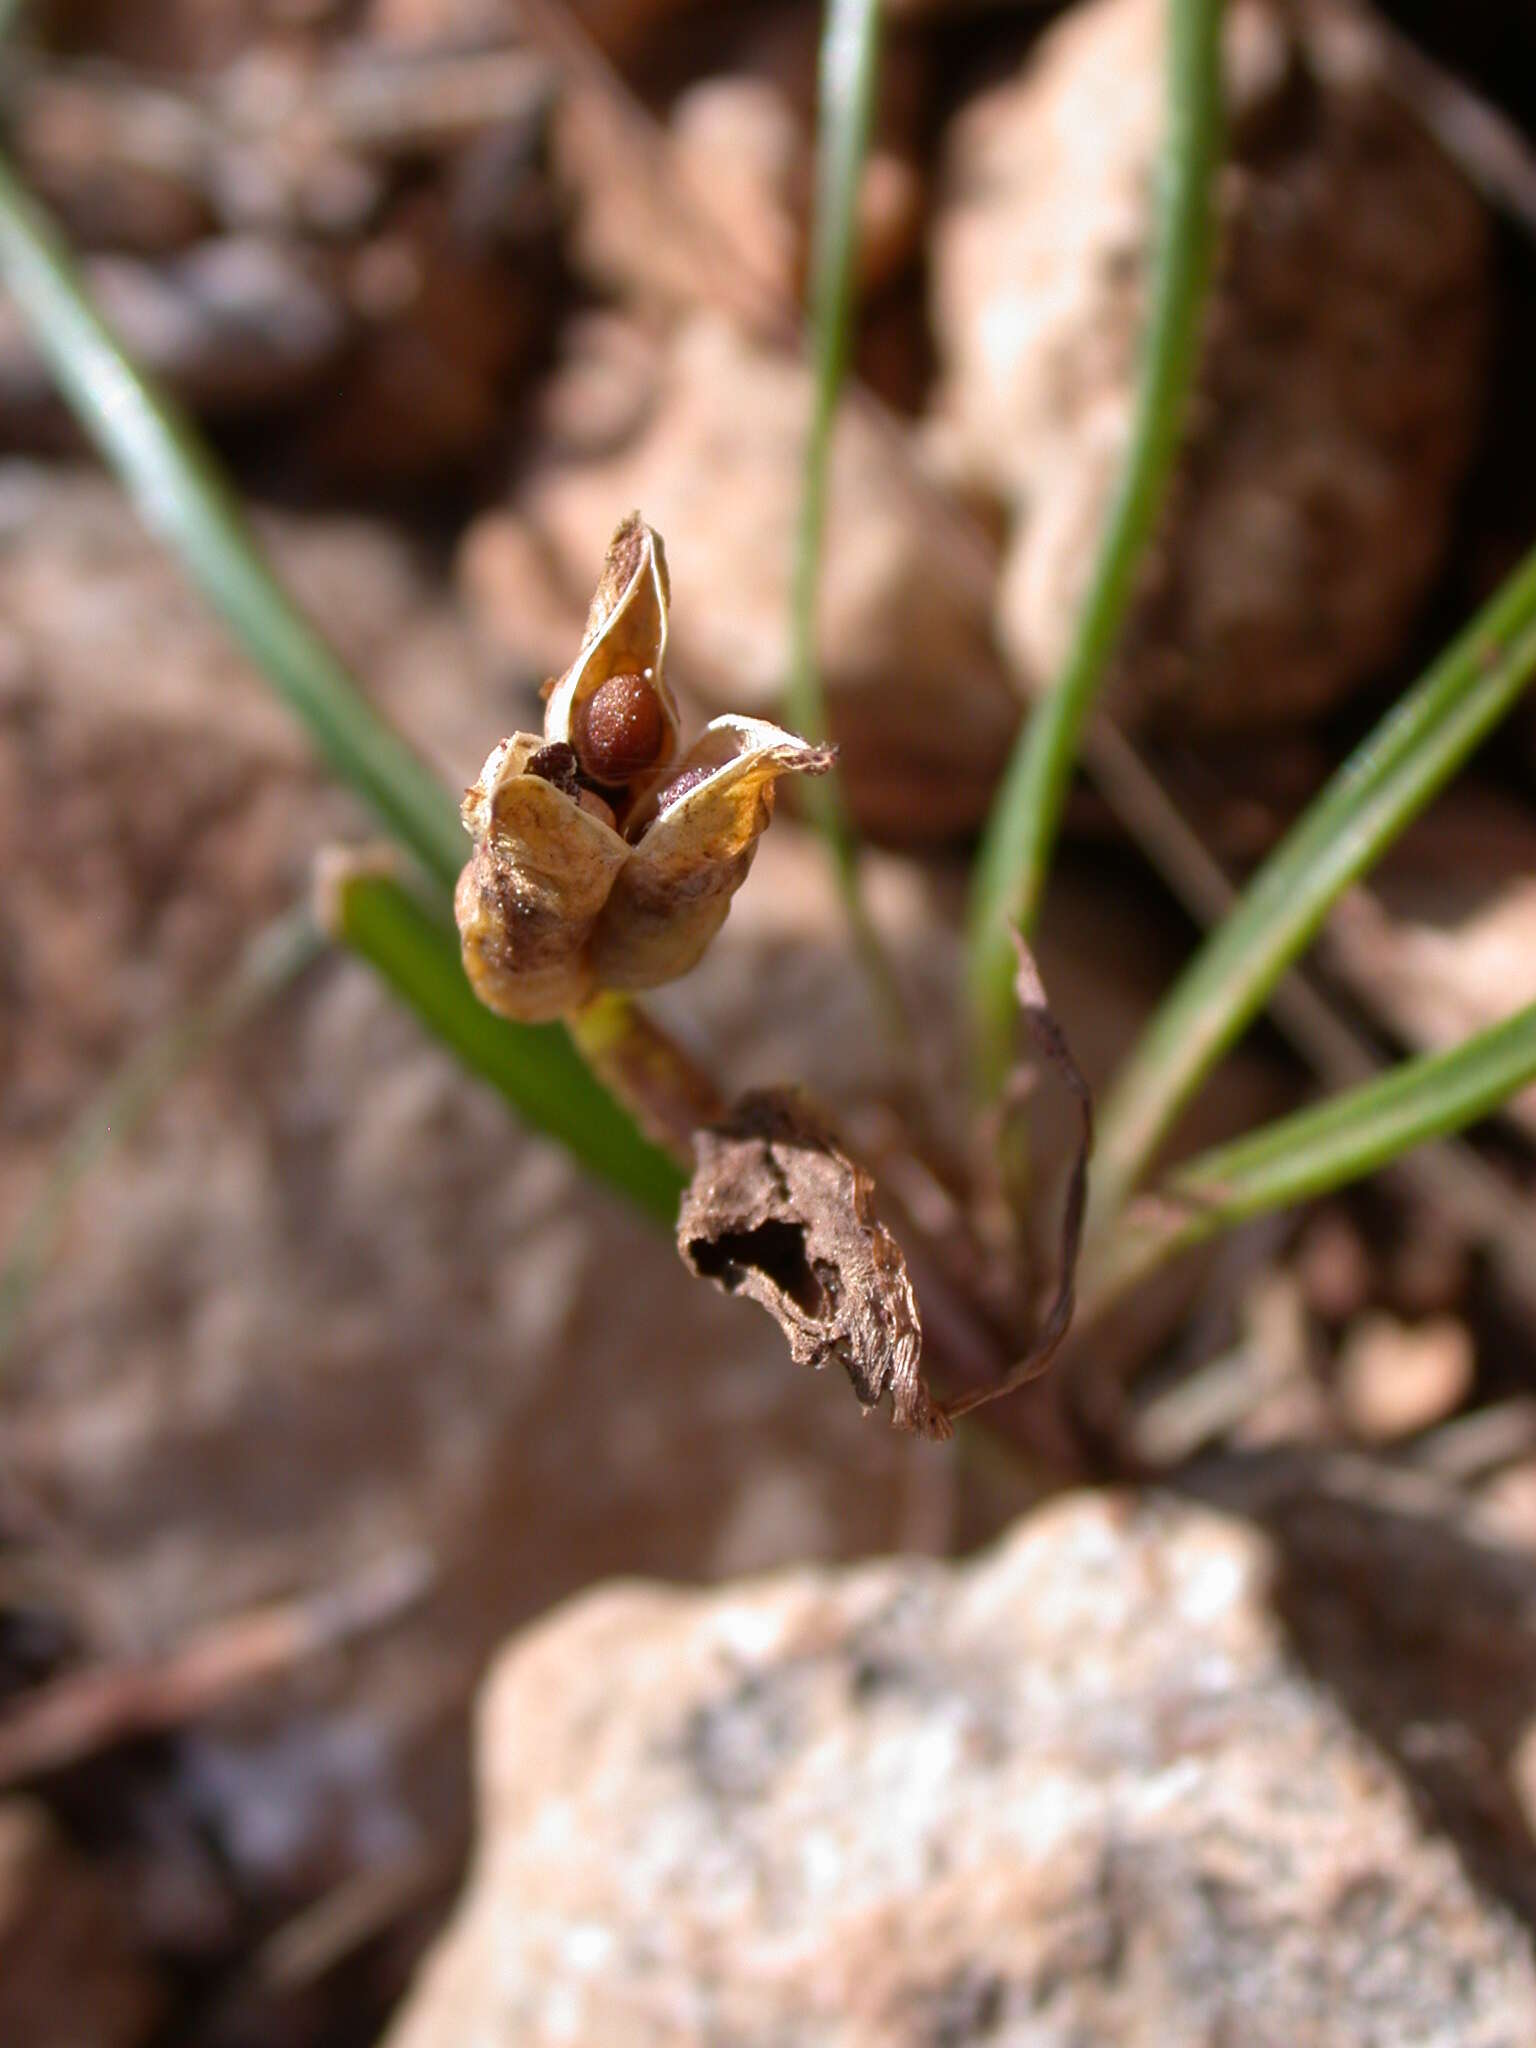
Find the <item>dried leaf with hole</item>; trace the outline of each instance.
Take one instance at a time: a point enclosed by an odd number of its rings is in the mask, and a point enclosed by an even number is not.
[[[531,1023],[570,1014],[604,988],[634,990],[673,980],[692,969],[723,922],[772,814],[776,781],[787,773],[823,773],[835,754],[756,718],[717,717],[678,760],[678,710],[664,676],[670,587],[661,539],[634,513],[615,532],[576,660],[549,692],[543,735],[516,733],[493,749],[462,807],[475,849],[457,884],[456,909],[467,975],[481,1000],[504,1016]]]
[[[950,1423],[930,1395],[920,1371],[921,1325],[904,1258],[894,1239],[873,1214],[874,1181],[843,1149],[805,1101],[777,1090],[744,1096],[724,1122],[695,1134],[696,1172],[679,1211],[678,1242],[683,1260],[695,1274],[759,1303],[781,1324],[796,1362],[818,1370],[834,1359],[843,1365],[866,1412],[890,1395],[894,1425],[938,1440],[950,1436]]]

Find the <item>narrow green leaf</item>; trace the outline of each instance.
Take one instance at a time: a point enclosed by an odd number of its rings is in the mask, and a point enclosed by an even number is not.
[[[1169,481],[1196,366],[1213,236],[1212,186],[1221,146],[1220,0],[1170,0],[1167,133],[1161,169],[1159,216],[1136,409],[1131,439],[1071,647],[1058,679],[1030,715],[1009,763],[983,840],[973,881],[968,941],[967,993],[977,1087],[984,1099],[995,1097],[1010,1069],[1015,1027],[1013,930],[1030,933],[1037,917],[1083,727],[1120,635],[1145,547],[1151,538]]]
[[[1163,1188],[1129,1210],[1108,1241],[1100,1268],[1091,1283],[1097,1305],[1177,1252],[1253,1217],[1308,1200],[1370,1174],[1419,1145],[1455,1133],[1492,1111],[1536,1077],[1536,1003],[1449,1050],[1406,1062],[1373,1081],[1200,1156],[1175,1170]]]
[[[820,48],[817,169],[810,288],[810,331],[813,377],[812,410],[807,435],[791,597],[791,664],[786,699],[791,718],[808,739],[825,740],[830,734],[816,647],[816,624],[825,533],[832,432],[851,345],[857,201],[878,79],[880,0],[829,0]],[[817,806],[819,822],[851,845],[852,831],[835,774],[822,779],[807,795]]]
[[[36,1279],[56,1246],[81,1183],[115,1145],[123,1144],[144,1124],[171,1085],[195,1063],[294,980],[322,949],[323,941],[308,910],[290,912],[260,931],[248,944],[228,977],[207,997],[149,1038],[85,1108],[60,1146],[43,1189],[21,1223],[0,1270],[0,1359],[6,1354]]]
[[[446,895],[468,854],[455,800],[410,746],[383,720],[318,631],[302,614],[272,572],[235,497],[191,422],[131,364],[90,303],[61,238],[0,159],[0,274],[88,435],[124,481],[146,521],[165,540],[205,596],[300,719],[335,772],[364,799]],[[676,1170],[649,1179],[660,1154],[637,1153],[632,1122],[588,1074],[560,1026],[534,1031],[484,1015],[495,1040],[503,1091],[556,1136],[570,1130],[577,1155],[656,1213],[675,1204]],[[526,1043],[526,1084],[511,1085],[520,1045]],[[544,1087],[572,1091],[566,1106],[543,1100]]]
[[[146,521],[173,550],[213,607],[305,724],[325,758],[437,880],[450,889],[466,854],[455,803],[429,768],[370,704],[327,643],[278,583],[232,492],[189,420],[133,366],[92,306],[61,237],[0,158],[0,276],[87,434],[124,481]]]
[[[859,187],[867,150],[879,70],[880,0],[829,0],[820,52],[817,173],[811,266],[810,321],[813,385],[791,590],[790,669],[785,700],[790,721],[806,738],[826,740],[829,726],[817,651],[817,625],[834,425],[851,346]],[[858,870],[858,835],[836,770],[800,791],[810,817],[824,838],[864,971],[887,1023],[903,1038],[906,1021],[897,983],[863,899]]]
[[[391,988],[470,1070],[492,1085],[527,1121],[561,1142],[581,1163],[666,1227],[672,1226],[686,1176],[667,1154],[648,1142],[588,1070],[562,1026],[514,1026],[480,1004],[464,975],[457,933],[398,882],[382,874],[356,869],[327,877],[323,885],[325,922],[333,938],[370,962]]]
[[[1534,549],[1489,604],[1343,766],[1253,878],[1233,912],[1196,953],[1138,1042],[1101,1111],[1090,1229],[1095,1235],[1109,1223],[1197,1084],[1255,1016],[1283,973],[1311,941],[1334,901],[1386,850],[1514,704],[1536,667],[1536,553]]]

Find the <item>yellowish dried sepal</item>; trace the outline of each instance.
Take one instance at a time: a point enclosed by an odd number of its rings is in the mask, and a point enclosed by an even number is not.
[[[695,965],[726,918],[732,896],[746,878],[758,839],[771,821],[776,781],[792,772],[824,772],[833,755],[765,721],[726,715],[714,720],[671,773],[682,794],[663,804],[620,871],[593,934],[591,956],[599,985],[620,989],[645,989],[682,976]]]
[[[546,745],[539,736],[520,732],[494,750],[461,807],[475,849],[459,880],[454,901],[466,972],[480,1000],[503,1015],[524,1022],[547,1021],[582,1005],[596,990],[589,948],[593,929],[631,849],[619,834],[550,781],[526,771],[528,760]]]

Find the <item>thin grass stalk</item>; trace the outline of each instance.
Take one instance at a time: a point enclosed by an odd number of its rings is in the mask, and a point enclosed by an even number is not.
[[[1010,761],[983,839],[973,882],[968,940],[967,993],[975,1082],[981,1100],[994,1099],[1009,1074],[1015,1035],[1013,930],[1030,934],[1036,923],[1083,728],[1120,637],[1139,568],[1166,495],[1196,369],[1213,240],[1212,191],[1222,135],[1220,55],[1221,0],[1170,0],[1167,131],[1161,166],[1157,229],[1138,391],[1129,445],[1068,656],[1057,679],[1029,716]]]
[[[178,406],[135,369],[91,303],[62,238],[0,157],[0,280],[7,288],[84,430],[122,479],[147,523],[169,546],[251,657],[303,721],[338,777],[353,787],[439,884],[450,889],[466,855],[463,835],[454,800],[414,750],[380,718],[326,642],[282,588],[221,471]]]
[[[1258,1012],[1284,972],[1309,944],[1335,901],[1399,836],[1519,698],[1536,667],[1536,554],[1534,548],[1500,591],[1342,767],[1253,878],[1233,912],[1199,949],[1145,1030],[1101,1108],[1089,1236],[1101,1235],[1131,1192],[1186,1100]]]
[[[809,739],[824,740],[831,736],[817,649],[817,624],[826,531],[831,454],[838,403],[849,359],[855,306],[854,269],[857,252],[857,204],[879,75],[880,0],[829,0],[820,53],[816,201],[813,228],[809,332],[813,386],[791,586],[790,663],[786,702],[790,722]],[[836,770],[800,793],[828,851],[861,964],[883,1019],[908,1054],[913,1046],[899,985],[864,899],[859,872],[859,838]]]
[[[1490,1113],[1536,1077],[1536,1003],[1451,1049],[1408,1061],[1370,1082],[1201,1155],[1177,1169],[1162,1188],[1129,1209],[1084,1278],[1091,1311],[1095,1311],[1180,1252],[1260,1215],[1294,1206],[1359,1180],[1417,1147],[1461,1130]]]

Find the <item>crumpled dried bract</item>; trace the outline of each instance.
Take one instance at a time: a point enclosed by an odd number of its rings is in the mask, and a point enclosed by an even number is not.
[[[1077,1139],[1068,1174],[1060,1226],[1060,1244],[1055,1287],[1033,1340],[999,1381],[948,1401],[945,1414],[954,1420],[1011,1393],[1046,1371],[1072,1324],[1076,1302],[1076,1276],[1085,1220],[1089,1169],[1094,1137],[1092,1093],[1048,1000],[1037,963],[1021,931],[1012,932],[1018,963],[1014,989],[1041,1066],[1064,1086],[1076,1109]],[[1023,1067],[1014,1073],[1008,1090],[1016,1106],[1028,1092],[1035,1075]]]
[[[550,1020],[581,1008],[599,989],[643,990],[691,970],[721,926],[772,815],[775,785],[785,773],[825,773],[835,754],[761,720],[727,716],[714,719],[690,749],[677,759],[678,714],[664,675],[669,585],[661,540],[633,514],[615,533],[577,658],[548,694],[544,735],[516,733],[493,749],[461,809],[475,848],[457,886],[456,907],[466,971],[480,999],[501,1014],[525,1022]]]
[[[819,1370],[834,1358],[843,1365],[866,1412],[890,1393],[894,1425],[938,1440],[950,1436],[950,1423],[930,1395],[920,1372],[921,1324],[902,1252],[873,1212],[874,1181],[846,1154],[808,1103],[782,1091],[764,1091],[744,1096],[724,1123],[695,1134],[696,1172],[681,1206],[677,1233],[680,1253],[692,1272],[761,1304],[781,1323],[795,1361]]]

